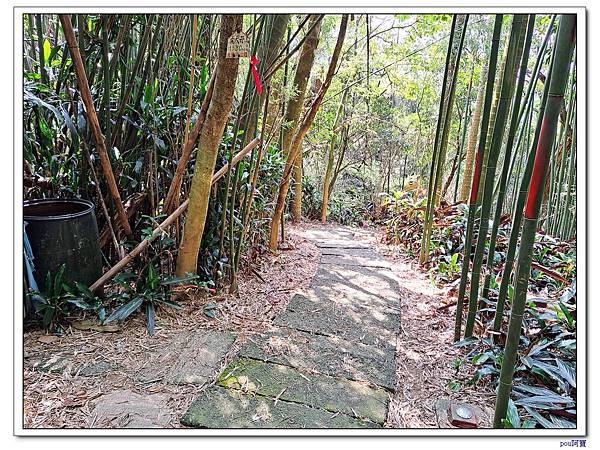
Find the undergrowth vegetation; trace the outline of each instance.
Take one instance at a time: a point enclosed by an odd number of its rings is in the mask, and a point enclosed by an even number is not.
[[[562,241],[538,230],[534,246],[533,266],[529,282],[529,292],[524,318],[523,333],[519,345],[519,360],[514,381],[514,399],[510,404],[505,426],[512,428],[531,428],[537,425],[547,428],[570,428],[575,426],[577,393],[576,384],[576,249],[574,241]],[[476,369],[474,378],[452,380],[447,387],[452,390],[460,390],[462,384],[474,384],[488,382],[494,385],[498,382],[506,333],[494,334],[492,328],[510,230],[509,220],[505,217],[501,222],[495,249],[489,295],[480,311],[477,336],[461,340],[455,344],[464,349],[464,358],[455,362],[458,367],[468,360]],[[461,271],[467,210],[464,204],[448,204],[443,202],[435,211],[431,238],[429,272],[433,282],[455,294]],[[398,246],[413,258],[418,258],[423,226],[424,205],[427,201],[422,190],[387,193],[382,203],[382,223],[384,227],[386,243]],[[508,302],[512,302],[514,290],[509,285]],[[508,321],[508,310],[504,319]]]

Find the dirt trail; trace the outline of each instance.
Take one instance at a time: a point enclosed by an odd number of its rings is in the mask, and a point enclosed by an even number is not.
[[[426,274],[395,249],[381,244],[381,236],[375,230],[308,223],[288,227],[288,244],[278,255],[262,255],[240,279],[240,296],[190,295],[184,311],[161,311],[156,336],[147,337],[141,315],[131,321],[118,333],[74,331],[59,337],[45,337],[39,331],[25,335],[25,426],[36,427],[278,427],[387,427],[416,428],[437,427],[434,403],[439,399],[458,399],[484,407],[493,404],[493,393],[484,386],[469,387],[465,382],[472,374],[468,365],[455,366],[462,353],[451,345],[454,308],[441,308],[444,292],[433,287]],[[215,319],[205,315],[207,305],[215,314]],[[461,384],[460,394],[448,386]]]

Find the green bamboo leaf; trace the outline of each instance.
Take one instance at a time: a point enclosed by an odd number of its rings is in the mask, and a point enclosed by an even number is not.
[[[176,309],[183,309],[183,306],[173,301],[166,299],[162,299],[157,301],[159,302],[166,305]]]
[[[95,298],[95,296],[92,292],[87,285],[84,284],[79,282],[75,282],[75,285],[79,291],[89,298]]]
[[[576,428],[576,424],[568,420],[562,418],[555,415],[551,415],[550,418],[554,425],[552,428]]]
[[[154,305],[150,302],[149,301],[146,305],[147,323],[147,330],[150,336],[154,335],[155,329],[155,310]]]
[[[42,324],[45,329],[49,329],[50,326],[54,318],[55,312],[55,308],[51,306],[47,305],[46,304],[42,321]]]
[[[540,396],[526,397],[515,401],[515,404],[522,406],[527,405],[533,406],[539,409],[558,409],[558,408],[574,406],[575,405],[572,399],[554,395],[550,396]]]
[[[561,360],[557,358],[556,361],[558,369],[560,373],[563,377],[572,387],[576,388],[576,373],[574,369],[569,365]]]
[[[48,65],[51,51],[51,45],[48,39],[45,39],[43,43],[43,57],[46,65]]]
[[[119,321],[123,321],[136,311],[143,303],[143,298],[137,297],[128,303],[120,307],[116,310],[106,319],[105,323],[109,323],[116,320]]]
[[[550,421],[545,418],[538,412],[533,408],[529,406],[525,405],[524,404],[524,408],[532,417],[538,423],[545,428],[554,428],[554,424]]]
[[[63,281],[64,277],[64,273],[66,269],[66,265],[62,264],[55,276],[53,288],[53,293],[55,296],[59,296],[62,291]]]
[[[87,310],[92,309],[90,305],[81,298],[75,297],[67,299],[67,302],[74,305],[83,310]]]
[[[511,424],[509,428],[521,428],[519,414],[514,402],[510,399],[509,399],[506,419],[505,423]]]

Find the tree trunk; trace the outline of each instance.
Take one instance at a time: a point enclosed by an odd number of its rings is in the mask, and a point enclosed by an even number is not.
[[[186,273],[196,273],[198,254],[206,219],[211,189],[211,177],[214,171],[218,150],[232,105],[235,86],[238,70],[239,58],[226,58],[227,42],[231,34],[242,29],[242,15],[222,15],[218,54],[213,94],[199,139],[196,164],[189,197],[189,211],[185,221],[183,234],[178,256],[176,274],[183,277]]]
[[[344,112],[344,106],[348,90],[346,85],[337,110],[331,134],[330,144],[327,159],[326,170],[324,176],[322,200],[320,217],[322,223],[326,223],[327,217],[327,211],[330,193],[331,191],[331,183],[334,169],[335,151],[338,129],[342,120]]]
[[[261,75],[263,75],[264,70],[272,64],[278,53],[282,45],[282,41],[290,19],[290,14],[269,15],[265,24],[266,32],[263,36],[267,38],[263,43],[263,48],[258,50],[260,52],[259,57],[263,60],[259,62],[262,67],[261,71]],[[257,118],[259,110],[262,106],[261,100],[252,95],[248,95],[248,101],[252,103],[249,105],[248,112],[245,119],[242,123],[244,126],[244,134],[246,143],[253,139],[257,128]],[[243,112],[246,109],[242,107]]]
[[[478,133],[481,120],[481,114],[486,85],[485,80],[487,75],[486,70],[482,70],[480,84],[477,98],[470,128],[469,133],[467,149],[465,159],[464,172],[458,201],[463,202],[467,201],[471,185],[473,174],[473,169]]]
[[[269,249],[274,252],[277,248],[278,240],[278,235],[286,198],[288,192],[292,169],[297,157],[301,150],[301,144],[305,136],[313,122],[319,107],[328,89],[337,67],[337,65],[346,33],[348,19],[348,15],[343,15],[341,21],[338,37],[330,63],[326,77],[319,92],[301,123],[291,143],[278,194],[275,210],[272,217],[269,241]]]
[[[282,141],[282,150],[284,154],[289,155],[290,144],[297,128],[298,122],[304,101],[306,88],[314,60],[315,51],[318,44],[322,16],[317,15],[313,15],[310,20],[309,25],[310,32],[303,45],[301,51],[293,82],[293,92],[296,94],[291,96],[288,101],[284,120],[285,126]],[[297,157],[293,168],[294,188],[294,198],[292,206],[292,216],[294,221],[299,221],[301,217],[302,183],[302,155],[300,151]]]
[[[181,190],[182,181],[195,143],[202,129],[212,97],[215,79],[213,75],[210,81],[199,113],[193,128],[190,132],[184,135],[184,146],[168,191],[163,204],[162,213],[170,214],[176,208],[174,203],[178,203],[179,194]]]

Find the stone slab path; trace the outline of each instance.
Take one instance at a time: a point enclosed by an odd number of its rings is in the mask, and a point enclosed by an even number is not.
[[[395,359],[396,341],[400,328],[400,307],[399,290],[386,261],[367,245],[358,241],[352,231],[341,228],[326,230],[311,230],[307,235],[322,251],[320,265],[309,289],[293,297],[286,310],[275,319],[276,332],[251,338],[219,376],[216,383],[204,390],[181,419],[182,424],[190,427],[213,428],[365,428],[382,427],[386,419],[390,394],[395,388]]]

